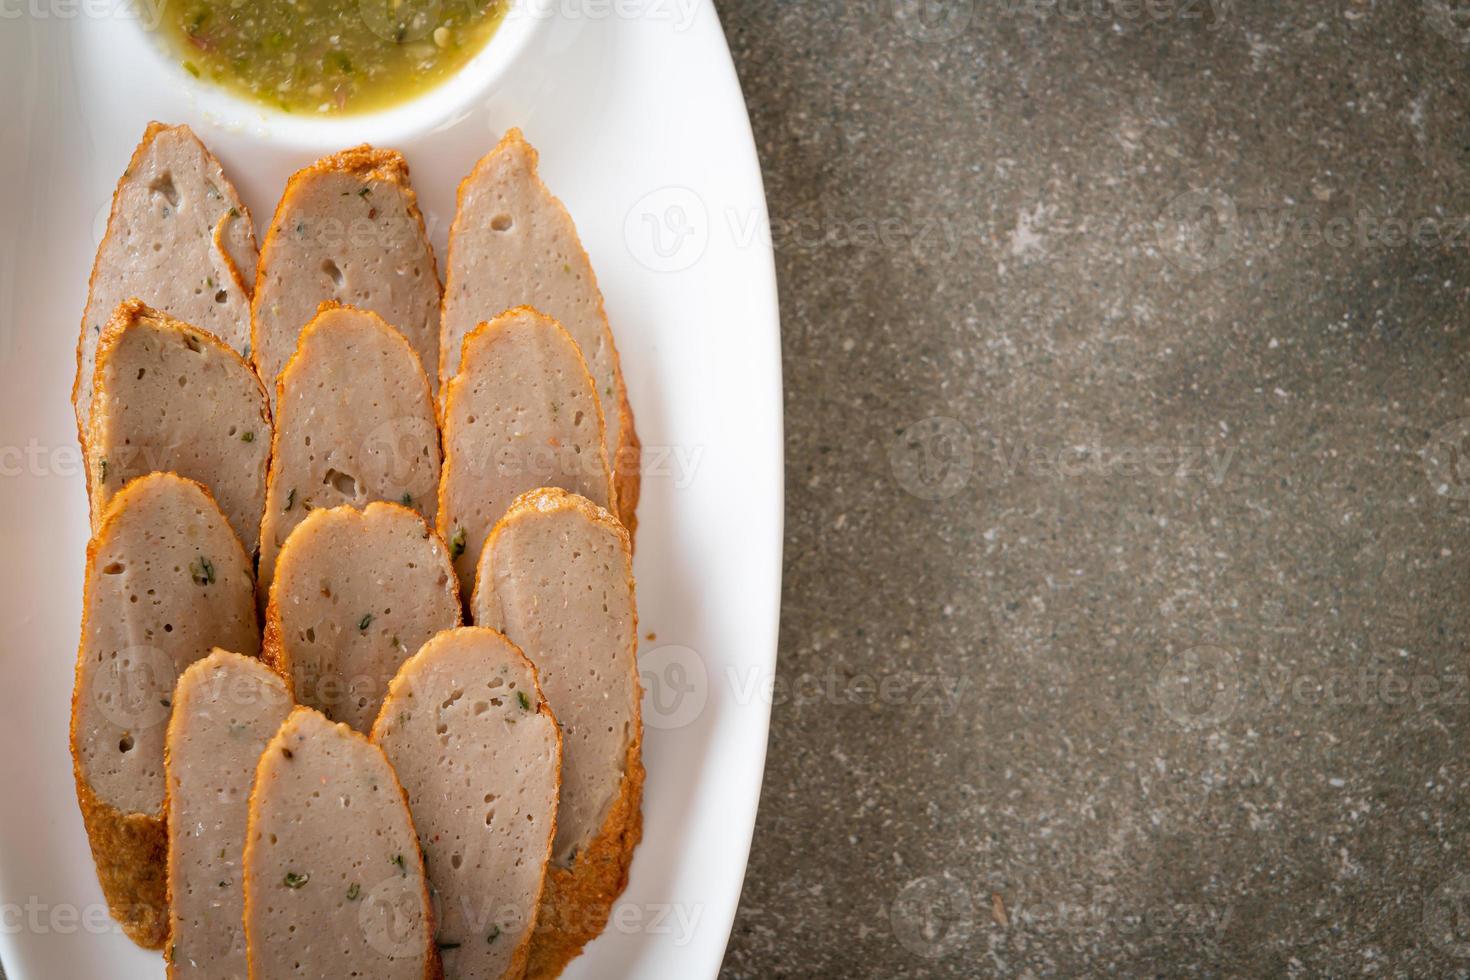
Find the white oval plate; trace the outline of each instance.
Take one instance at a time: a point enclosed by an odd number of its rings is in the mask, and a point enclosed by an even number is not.
[[[457,182],[509,126],[520,126],[541,152],[542,174],[576,219],[604,290],[644,448],[646,466],[637,548],[648,771],[643,842],[607,932],[568,970],[568,977],[714,977],[719,967],[741,887],[763,768],[778,618],[783,492],[779,327],[771,247],[757,157],[728,50],[710,0],[554,0],[555,17],[537,27],[492,90],[443,119],[426,103],[426,131],[365,133],[404,152],[441,258]],[[219,156],[263,227],[290,171],[346,144],[340,126],[324,127],[320,141],[272,132],[268,119],[225,127],[203,98],[142,45],[141,35],[93,0],[34,0],[0,34],[0,507],[6,563],[0,593],[0,745],[0,955],[9,978],[162,977],[161,956],[135,948],[107,918],[74,796],[67,732],[88,524],[70,400],[76,338],[90,267],[115,182],[149,119],[189,123]]]

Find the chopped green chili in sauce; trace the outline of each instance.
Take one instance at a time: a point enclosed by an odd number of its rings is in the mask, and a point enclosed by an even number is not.
[[[438,85],[460,69],[483,48],[503,20],[508,0],[256,0],[185,0],[167,5],[159,29],[185,71],[284,112],[306,114],[344,114],[372,111],[407,100]]]

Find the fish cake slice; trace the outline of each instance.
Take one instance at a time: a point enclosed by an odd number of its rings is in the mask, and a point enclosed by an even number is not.
[[[81,634],[72,703],[70,738],[79,803],[108,908],[130,938],[149,949],[163,946],[167,934],[165,785],[164,744],[177,677],[191,664],[217,646],[256,655],[260,644],[249,559],[227,521],[203,486],[173,474],[157,473],[137,479],[114,496],[87,551]]]
[[[535,664],[540,685],[563,733],[563,769],[551,870],[530,954],[529,977],[554,977],[605,925],[613,902],[626,886],[633,852],[641,836],[642,784],[640,690],[636,661],[637,621],[628,534],[610,513],[583,498],[559,489],[538,489],[520,496],[492,532],[480,561],[472,607],[476,624],[499,630]]]
[[[593,384],[577,345],[557,322],[523,306],[480,326],[466,338],[460,371],[445,385],[444,423],[445,463],[440,489],[438,530],[450,545],[465,593],[473,588],[476,565],[486,537],[518,494],[544,486],[563,487],[607,508],[612,494],[611,477],[602,451],[603,421]]]
[[[243,980],[247,973],[243,923],[242,863],[249,799],[260,755],[295,706],[285,681],[256,658],[217,649],[185,670],[175,689],[165,748],[168,823],[170,827],[168,858],[169,929],[168,974],[171,980]]]
[[[434,921],[421,854],[402,788],[383,751],[346,725],[334,724],[311,708],[297,707],[271,740],[261,756],[250,798],[244,858],[244,927],[251,980],[367,978],[374,980],[425,980],[441,976],[434,936]]]
[[[441,290],[435,262],[404,158],[399,152],[362,145],[319,160],[290,177],[264,239],[251,309],[252,357],[274,400],[276,379],[296,349],[299,336],[322,302],[330,300],[375,312],[404,337],[430,372],[439,363],[438,330]]]
[[[513,128],[459,185],[456,215],[450,228],[440,346],[441,386],[458,371],[463,340],[480,324],[516,307],[531,306],[560,323],[579,346],[595,384],[605,423],[605,455],[616,482],[615,511],[630,529],[634,527],[640,484],[640,449],[617,351],[594,270],[568,212],[537,175],[538,152]]]
[[[438,634],[402,666],[373,728],[372,740],[382,748],[401,779],[424,851],[429,880],[437,897],[438,943],[447,976],[459,980],[498,980],[523,975],[555,829],[560,770],[560,734],[539,688],[534,667],[506,637],[488,628],[466,627]]]
[[[280,554],[267,606],[263,657],[291,683],[298,701],[364,733],[369,732],[390,683],[404,661],[437,632],[461,625],[462,607],[447,547],[417,513],[394,503],[374,502],[361,511],[345,506],[312,512],[288,538]]]
[[[271,424],[264,391],[253,370],[239,355],[208,332],[154,310],[136,299],[121,303],[103,334],[95,375],[91,429],[87,442],[94,529],[115,492],[133,479],[151,472],[174,472],[207,486],[242,542],[253,551],[259,536],[271,439]]]
[[[84,444],[89,426],[95,359],[101,333],[120,302],[137,297],[172,316],[206,330],[238,352],[247,352],[250,334],[250,298],[256,275],[257,251],[252,218],[218,161],[187,126],[170,126],[150,122],[114,192],[105,234],[96,254],[77,349],[78,368],[72,394],[80,439]]]
[[[417,511],[432,524],[436,514],[441,451],[436,410],[424,369],[403,336],[375,313],[326,302],[301,334],[297,350],[277,381],[276,418],[260,543],[260,595],[264,604],[281,546],[310,511],[348,504],[361,508],[374,501],[394,501]]]

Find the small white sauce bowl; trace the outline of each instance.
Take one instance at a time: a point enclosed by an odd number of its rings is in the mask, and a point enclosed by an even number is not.
[[[509,9],[482,49],[457,71],[437,85],[404,102],[374,111],[343,114],[301,112],[287,113],[234,93],[219,84],[194,76],[184,69],[178,52],[138,17],[129,22],[159,61],[167,84],[186,92],[204,116],[219,127],[253,132],[283,146],[314,149],[324,145],[389,144],[448,125],[470,111],[494,89],[552,15],[551,0],[511,0]]]

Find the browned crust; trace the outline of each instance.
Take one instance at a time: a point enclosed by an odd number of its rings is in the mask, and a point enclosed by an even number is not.
[[[254,281],[247,283],[225,244],[225,238],[231,221],[239,220],[239,216],[233,216],[228,212],[224,212],[216,224],[212,234],[212,240],[233,280],[247,299],[253,296]],[[253,227],[250,232],[252,246],[255,245]]]
[[[99,881],[111,916],[118,921],[124,933],[139,946],[149,949],[163,949],[168,936],[168,903],[166,869],[168,836],[165,818],[139,813],[125,813],[97,798],[74,764],[79,803]]]
[[[227,359],[237,364],[255,384],[260,397],[261,421],[273,434],[274,428],[270,414],[269,400],[254,367],[232,348],[210,332],[172,317],[149,306],[136,297],[119,304],[101,335],[94,363],[92,404],[95,409],[103,400],[103,366],[111,357],[129,327],[143,321],[151,321],[160,328],[192,337],[208,345]],[[93,475],[99,461],[95,456],[95,445],[100,414],[94,410],[90,417],[88,439],[84,443],[93,526],[97,528],[110,501],[101,499],[93,485]]]
[[[187,125],[170,126],[157,121],[151,121],[130,158],[129,163],[116,183],[104,236],[97,250],[88,283],[88,300],[82,316],[75,357],[76,367],[71,397],[76,417],[78,442],[85,454],[87,433],[83,429],[77,401],[81,393],[82,357],[85,333],[87,329],[85,310],[89,307],[104,248],[111,236],[123,186],[129,179],[160,132],[177,131],[186,135],[198,145],[206,161],[224,172],[223,166],[207,147]],[[230,196],[233,206],[239,209],[241,219],[245,221],[252,247],[256,245],[254,226],[249,210],[226,175],[224,191]],[[215,231],[215,245],[237,277],[244,284],[228,251],[220,246],[220,236],[224,227],[222,222]],[[90,500],[92,480],[90,470],[87,475],[87,487]],[[248,296],[252,291],[245,287],[244,292]]]
[[[597,280],[596,272],[576,230],[575,223],[562,201],[552,193],[539,175],[539,153],[524,137],[519,127],[508,130],[496,147],[480,159],[458,186],[456,198],[456,217],[450,228],[445,262],[446,280],[441,295],[441,324],[439,354],[439,375],[441,391],[447,384],[445,353],[448,345],[444,330],[444,309],[453,287],[455,232],[469,186],[480,177],[498,155],[516,150],[526,153],[530,161],[530,175],[547,200],[559,210],[573,231],[573,239],[587,266],[591,285],[597,298],[597,310],[608,344],[616,389],[619,395],[620,437],[609,464],[613,471],[615,492],[614,509],[628,531],[630,544],[637,525],[636,508],[641,492],[641,443],[636,434],[633,414],[621,368],[620,356],[606,313],[604,297]]]
[[[436,527],[441,537],[447,542],[451,536],[447,511],[447,493],[452,457],[447,430],[447,425],[454,399],[462,387],[458,382],[465,369],[472,343],[477,344],[481,338],[506,329],[510,320],[518,316],[531,315],[551,326],[576,351],[583,366],[583,377],[589,390],[596,414],[600,445],[605,443],[605,422],[594,380],[586,368],[585,362],[575,341],[559,322],[530,306],[523,305],[504,312],[489,321],[481,323],[464,338],[461,345],[460,371],[442,387],[443,409],[440,419],[441,443],[441,469],[436,508]],[[604,457],[603,468],[612,504],[616,489]],[[464,596],[466,604],[470,604],[471,596]]]
[[[130,497],[158,480],[177,480],[193,485],[214,505],[214,499],[205,486],[174,474],[152,474],[130,481],[112,498],[98,530],[87,546],[81,626],[71,705],[69,741],[78,800],[99,880],[110,912],[133,942],[148,949],[163,948],[168,932],[166,797],[160,814],[126,813],[99,799],[83,775],[78,747],[79,708],[81,696],[81,665],[91,612],[95,559]],[[241,545],[240,558],[247,560]],[[221,514],[223,526],[230,527]]]
[[[463,626],[439,633],[404,663],[390,685],[389,692],[371,729],[370,741],[378,744],[380,736],[380,728],[392,707],[397,707],[398,690],[402,685],[412,690],[412,684],[405,679],[412,665],[429,651],[432,644],[441,636],[462,631],[482,631],[493,634],[506,642],[529,670],[537,694],[537,711],[546,715],[551,720],[556,746],[556,790],[559,797],[563,751],[563,741],[560,728],[540,686],[538,673],[534,665],[519,647],[499,632],[485,627]],[[504,976],[510,979],[524,976],[542,902],[547,892],[547,878],[549,870],[549,859],[557,827],[557,810],[553,807],[546,837],[545,847],[539,860],[543,872],[537,894],[529,911],[531,921],[523,939],[514,952]]]
[[[635,600],[632,627],[633,642],[629,657],[634,695],[632,718],[633,737],[629,744],[620,790],[597,836],[575,858],[570,869],[549,867],[548,880],[531,948],[527,979],[534,980],[556,977],[604,929],[614,901],[625,890],[633,855],[642,835],[641,799],[646,774],[641,759],[641,686],[637,670],[638,619]],[[627,579],[631,595],[636,595],[631,563],[631,545],[627,531],[612,514],[583,497],[558,488],[542,488],[519,495],[491,533],[481,560],[491,552],[496,538],[511,522],[535,513],[571,509],[623,539]]]
[[[616,451],[614,474],[616,498],[616,510],[628,533],[630,550],[634,547],[638,525],[637,508],[641,493],[641,441],[635,429],[632,410],[619,368],[618,378],[621,389],[619,408],[620,424],[620,443]]]
[[[275,389],[279,398],[283,390],[282,379],[292,368],[300,354],[306,335],[318,329],[324,313],[339,310],[348,311],[366,316],[380,326],[409,353],[419,368],[419,377],[423,379],[427,399],[434,412],[436,427],[440,420],[439,407],[433,397],[427,373],[418,354],[401,331],[389,323],[379,314],[372,310],[341,303],[335,300],[324,300],[319,304],[317,312],[303,328],[296,347],[275,382]]]
[[[626,888],[634,851],[641,840],[642,824],[641,802],[645,773],[641,760],[641,722],[634,740],[630,743],[620,793],[596,838],[577,856],[571,869],[550,868],[526,975],[529,980],[558,977],[569,962],[581,953],[584,946],[603,932],[614,902]]]
[[[285,660],[281,621],[275,593],[275,583],[280,577],[281,561],[278,556],[275,575],[270,588],[262,633],[261,661],[284,679],[295,701],[296,697],[295,684],[288,664]],[[283,545],[281,556],[285,556],[286,550]],[[296,530],[305,525],[305,521]]]
[[[248,881],[255,844],[254,826],[258,817],[260,772],[272,750],[279,749],[281,736],[291,725],[301,712],[319,713],[308,707],[297,705],[267,745],[258,764],[247,805],[247,828],[245,846],[242,858],[242,881]],[[429,895],[427,874],[417,834],[413,831],[413,852],[422,884],[421,893],[426,922],[425,938],[426,942],[424,980],[443,980],[442,962],[435,941],[436,931],[433,905]],[[257,956],[249,928],[251,917],[250,888],[243,887],[247,963],[250,980],[276,980],[261,974],[256,965]],[[410,827],[413,828],[407,795],[389,763],[388,769]],[[381,750],[363,735],[345,724],[331,723],[338,729],[370,745],[381,755]]]
[[[295,173],[289,178],[266,233],[259,254],[254,288],[251,292],[250,323],[251,361],[260,372],[259,352],[260,348],[259,323],[260,287],[267,279],[274,250],[275,235],[282,217],[304,185],[319,175],[330,173],[344,173],[364,181],[380,181],[396,185],[402,195],[407,213],[416,221],[420,238],[424,242],[434,282],[439,283],[437,260],[429,241],[425,223],[410,181],[410,171],[405,159],[398,150],[376,148],[366,143],[322,158]],[[274,385],[277,378],[265,378],[266,383]],[[443,291],[440,286],[440,304],[442,313]]]
[[[277,559],[275,574],[270,586],[262,640],[262,661],[284,678],[294,698],[295,689],[291,663],[283,639],[283,629],[277,585],[288,562],[294,559],[293,543],[303,530],[339,512],[345,512],[361,521],[375,508],[392,508],[411,515],[422,525],[426,537],[437,533],[418,512],[394,502],[376,500],[362,510],[346,505],[314,511],[295,528],[282,547]],[[449,579],[447,585],[456,617],[455,629],[463,623],[463,608],[458,589],[458,578],[454,571],[448,546],[439,538],[446,559],[449,563]]]
[[[328,300],[319,304],[317,312],[302,330],[295,349],[275,381],[277,419],[285,402],[286,379],[297,367],[309,334],[320,328],[323,315],[331,311],[346,310],[366,315],[404,348],[418,367],[424,395],[433,413],[436,432],[440,440],[441,482],[443,466],[442,418],[420,358],[401,332],[387,323],[381,316],[373,311]],[[263,555],[266,530],[265,520],[272,503],[272,493],[279,476],[281,426],[273,423],[270,456],[265,487],[265,512],[262,516],[260,548]],[[263,613],[266,607],[272,582],[257,580],[258,605]],[[279,553],[274,570],[279,569]]]

